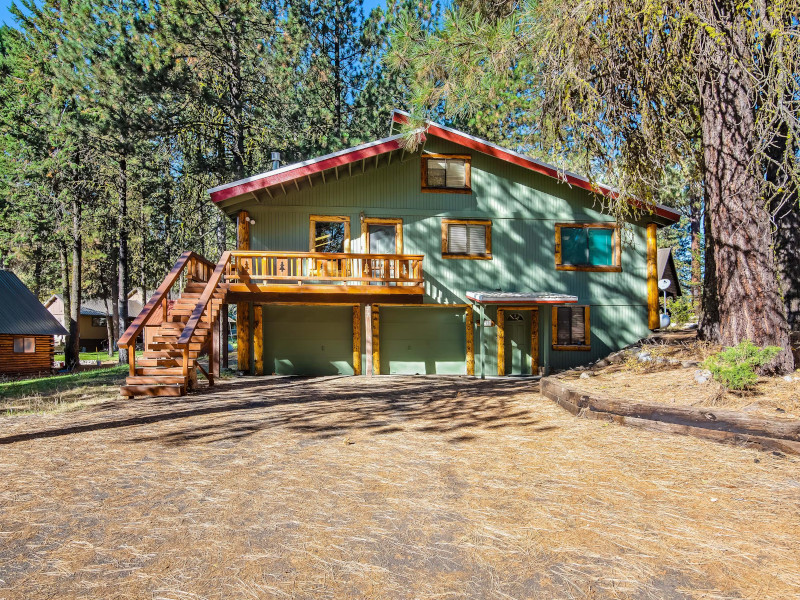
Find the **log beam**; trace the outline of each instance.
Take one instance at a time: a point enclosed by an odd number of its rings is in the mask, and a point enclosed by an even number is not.
[[[250,372],[250,327],[249,302],[239,302],[237,305],[237,370],[241,372]]]
[[[505,310],[502,308],[497,308],[497,315],[496,323],[497,331],[497,372],[498,376],[505,376],[505,359],[504,336],[504,328]]]
[[[475,372],[474,339],[474,312],[471,305],[465,309],[466,341],[466,374],[469,376],[474,376]]]
[[[253,327],[254,375],[264,375],[263,326],[263,307],[260,305],[255,305],[253,309],[254,316],[253,321]]]

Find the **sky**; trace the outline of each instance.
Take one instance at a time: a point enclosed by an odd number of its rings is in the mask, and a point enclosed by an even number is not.
[[[14,26],[15,24],[14,18],[10,13],[9,8],[13,0],[0,0],[0,22],[4,23],[10,26]],[[380,5],[385,6],[385,0],[364,0],[364,10],[366,14],[373,8]]]

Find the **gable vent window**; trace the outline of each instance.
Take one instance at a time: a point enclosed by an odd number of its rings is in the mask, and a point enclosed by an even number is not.
[[[590,306],[567,306],[565,307],[553,307],[552,312],[552,344],[554,350],[590,350]]]
[[[421,159],[422,171],[422,191],[454,193],[471,193],[471,157],[467,155],[435,155],[427,154]]]
[[[491,259],[491,220],[472,220],[442,219],[442,254],[444,258],[458,258]]]

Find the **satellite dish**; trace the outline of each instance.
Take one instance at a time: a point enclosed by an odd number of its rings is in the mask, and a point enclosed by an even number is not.
[[[663,291],[669,288],[671,284],[671,280],[667,279],[660,279],[658,282],[658,288]]]

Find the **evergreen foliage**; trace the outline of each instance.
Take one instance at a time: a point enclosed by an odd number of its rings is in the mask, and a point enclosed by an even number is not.
[[[747,339],[734,347],[728,347],[706,359],[704,365],[712,374],[714,378],[727,388],[733,390],[744,390],[753,386],[758,381],[758,371],[773,360],[781,351],[781,347],[771,346],[760,348]]]

